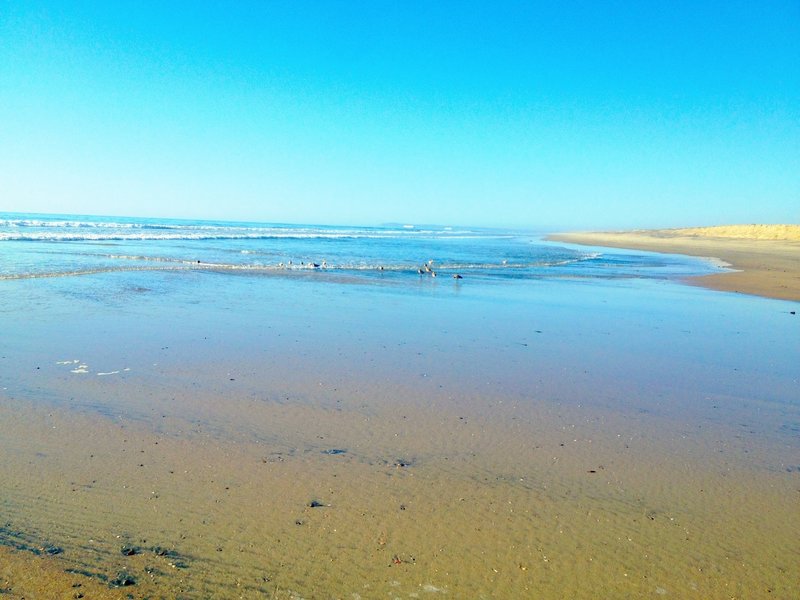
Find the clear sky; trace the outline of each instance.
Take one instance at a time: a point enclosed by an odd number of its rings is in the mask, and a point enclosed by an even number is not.
[[[389,221],[525,227],[548,230],[683,226],[741,222],[800,222],[800,1],[643,1],[461,2],[397,0],[181,2],[157,1],[36,2],[0,0],[0,210],[343,224],[376,224]]]

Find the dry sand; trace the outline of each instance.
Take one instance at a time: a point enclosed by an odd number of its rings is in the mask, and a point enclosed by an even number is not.
[[[730,291],[787,300],[800,301],[800,225],[733,225],[713,227],[617,232],[575,233],[550,235],[547,239],[586,245],[625,248],[712,258],[717,258],[731,265],[735,271],[688,279],[689,283],[723,291]]]

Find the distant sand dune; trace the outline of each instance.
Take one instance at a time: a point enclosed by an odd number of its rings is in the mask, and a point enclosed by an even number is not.
[[[720,226],[655,230],[648,233],[655,235],[693,237],[726,238],[752,240],[781,240],[800,241],[800,225],[784,224],[750,224],[748,225],[726,225]]]
[[[751,224],[705,227],[611,232],[556,234],[549,236],[550,240],[597,246],[637,249],[705,257],[716,257],[733,266],[738,271],[714,274],[686,280],[690,283],[721,290],[751,294],[787,300],[800,301],[800,224]]]

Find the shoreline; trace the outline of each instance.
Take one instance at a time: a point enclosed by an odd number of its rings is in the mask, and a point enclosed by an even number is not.
[[[715,227],[691,229],[641,230],[618,232],[584,232],[549,234],[544,240],[584,245],[630,249],[717,259],[729,264],[734,271],[686,278],[685,283],[720,291],[733,292],[782,300],[800,302],[800,226],[761,226]]]

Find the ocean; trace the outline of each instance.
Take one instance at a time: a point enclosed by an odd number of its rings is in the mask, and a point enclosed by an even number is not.
[[[542,237],[532,232],[428,225],[393,225],[358,227],[180,220],[166,219],[0,213],[0,243],[3,249],[0,278],[64,277],[130,271],[209,271],[239,275],[305,275],[313,271],[318,280],[415,285],[422,278],[459,276],[467,281],[494,282],[566,278],[671,278],[711,273],[718,269],[707,261],[613,250],[589,251],[542,242]]]

